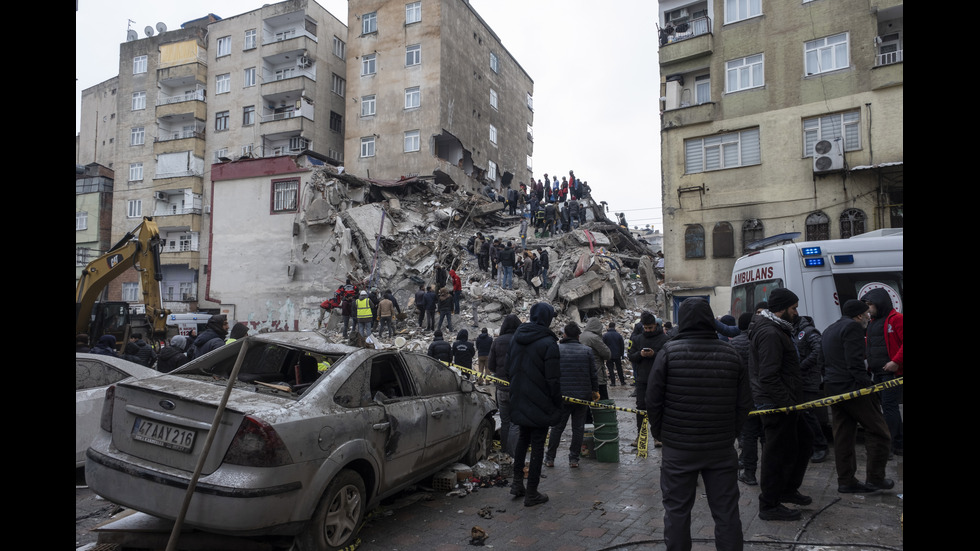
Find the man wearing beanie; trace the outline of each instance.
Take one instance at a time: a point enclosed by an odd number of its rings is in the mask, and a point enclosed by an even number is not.
[[[750,358],[749,367],[753,396],[758,410],[788,407],[802,403],[802,389],[803,383],[798,352],[793,341],[793,320],[797,316],[798,296],[788,289],[778,288],[772,291],[768,300],[768,307],[754,317],[750,331]],[[801,511],[785,507],[784,502],[807,506],[813,500],[799,492],[812,452],[812,435],[799,412],[782,412],[763,415],[762,422],[765,438],[762,455],[759,506],[759,518],[763,520],[797,520],[801,518]]]
[[[838,481],[838,491],[842,493],[863,493],[892,488],[895,482],[885,478],[885,470],[891,441],[890,432],[878,404],[878,396],[867,395],[837,403],[831,406],[833,420],[834,448]],[[868,305],[861,300],[847,300],[843,307],[843,316],[824,331],[822,347],[824,352],[825,378],[825,390],[831,395],[842,394],[868,387],[874,383],[865,366],[865,327],[868,323]],[[857,465],[855,450],[858,423],[863,427],[867,458],[866,473],[866,482],[861,484],[856,477]]]

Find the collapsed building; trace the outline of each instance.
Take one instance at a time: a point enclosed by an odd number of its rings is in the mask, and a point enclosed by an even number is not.
[[[580,200],[585,212],[585,223],[569,232],[539,238],[530,227],[526,241],[528,249],[544,248],[550,253],[549,287],[537,289],[515,276],[513,290],[501,289],[488,273],[478,269],[476,257],[465,249],[469,237],[478,232],[511,241],[520,248],[519,228],[522,214],[509,215],[503,203],[471,191],[438,174],[388,181],[362,178],[324,163],[313,154],[244,160],[213,166],[212,251],[206,286],[207,298],[219,303],[229,319],[244,322],[254,332],[293,330],[319,330],[340,340],[339,312],[323,312],[320,305],[349,280],[359,286],[392,291],[406,317],[395,329],[409,339],[422,336],[414,320],[414,294],[420,285],[434,284],[434,265],[453,266],[465,283],[474,278],[484,286],[478,309],[479,325],[495,329],[506,314],[515,313],[526,319],[530,306],[539,300],[549,301],[560,315],[556,323],[579,322],[597,316],[628,331],[643,309],[663,313],[664,298],[661,294],[652,249],[622,226],[606,217],[604,204],[587,197]],[[473,326],[472,309],[461,305],[461,313],[454,317],[454,329]]]

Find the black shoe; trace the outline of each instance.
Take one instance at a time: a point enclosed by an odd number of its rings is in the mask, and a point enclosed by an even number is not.
[[[867,493],[876,491],[865,484],[857,482],[850,484],[846,485],[838,485],[838,493]]]
[[[524,500],[524,507],[530,507],[541,504],[546,503],[549,499],[546,494],[535,491],[527,494]]]
[[[739,481],[748,485],[753,486],[759,485],[754,472],[750,472],[744,469],[739,471],[738,478]]]
[[[790,509],[782,505],[777,505],[779,506],[770,509],[760,510],[758,515],[761,520],[772,521],[791,521],[800,520],[801,516],[801,511]]]
[[[524,486],[523,481],[516,481],[511,484],[511,488],[510,492],[512,496],[519,497],[523,497],[527,494]]]
[[[780,503],[790,503],[803,506],[808,505],[812,503],[812,497],[801,494],[798,490],[792,494],[785,495],[780,497]]]
[[[872,491],[885,490],[894,488],[894,481],[891,479],[884,479],[876,481],[866,481],[864,485]]]
[[[821,450],[815,450],[812,455],[810,459],[810,463],[820,463],[825,461],[828,454],[826,448]]]

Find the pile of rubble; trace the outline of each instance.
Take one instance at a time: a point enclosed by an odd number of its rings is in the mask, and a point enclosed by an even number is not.
[[[435,285],[434,265],[454,266],[465,287],[459,314],[453,316],[453,328],[488,327],[493,334],[506,314],[515,313],[526,321],[530,307],[539,300],[550,302],[559,314],[553,328],[571,321],[582,322],[597,315],[605,325],[614,320],[621,332],[628,333],[644,309],[662,313],[664,306],[654,268],[654,251],[623,227],[607,219],[602,205],[588,196],[580,200],[586,211],[585,223],[570,232],[541,237],[529,227],[526,248],[547,250],[550,258],[549,287],[536,289],[520,278],[514,277],[514,290],[502,289],[487,271],[479,270],[476,256],[465,248],[469,237],[478,232],[513,242],[519,253],[521,212],[510,216],[503,202],[491,201],[488,197],[438,183],[435,178],[413,178],[392,182],[366,180],[325,167],[312,180],[318,193],[306,212],[307,225],[331,225],[337,241],[329,254],[341,273],[363,287],[392,291],[405,315],[396,326],[399,345],[425,350],[431,337],[417,325],[413,298],[420,285]],[[337,342],[343,341],[339,312],[334,311],[323,318],[319,330]],[[467,286],[475,279],[484,287],[478,311],[478,324],[474,323]],[[371,340],[375,346],[395,346],[394,341],[375,334]]]

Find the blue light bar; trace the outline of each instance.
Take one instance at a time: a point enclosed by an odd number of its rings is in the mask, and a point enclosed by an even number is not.
[[[825,265],[825,260],[822,256],[817,258],[804,258],[804,267],[821,267]]]
[[[821,255],[821,247],[817,246],[813,246],[811,247],[802,247],[801,252],[802,256],[806,257],[810,256]]]
[[[832,258],[835,264],[854,264],[854,256],[851,254],[844,254],[842,255],[833,255]]]

